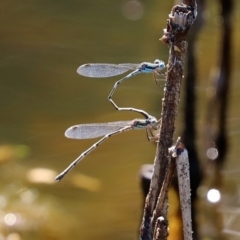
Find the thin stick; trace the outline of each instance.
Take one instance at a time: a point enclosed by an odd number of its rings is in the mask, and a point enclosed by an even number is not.
[[[168,161],[168,165],[166,169],[166,173],[164,181],[159,194],[155,209],[154,208],[153,216],[151,220],[152,224],[152,228],[154,229],[156,222],[157,218],[159,217],[162,212],[163,207],[164,209],[165,200],[166,196],[167,196],[170,185],[173,178],[176,167],[176,160],[169,156]]]
[[[167,238],[167,234],[168,236],[166,228],[168,227],[168,223],[167,220],[166,220],[162,217],[158,217],[158,218],[155,225],[154,229],[154,233],[153,236],[155,240],[161,240],[165,238]],[[165,233],[166,235],[164,235]]]
[[[167,75],[164,91],[164,97],[162,103],[162,123],[160,127],[159,140],[157,151],[154,163],[154,170],[149,193],[147,197],[144,211],[143,222],[142,221],[140,236],[142,240],[151,240],[153,233],[152,224],[155,226],[155,221],[151,224],[151,220],[163,183],[166,178],[166,170],[168,166],[169,154],[168,150],[173,144],[173,137],[175,130],[175,122],[177,114],[178,105],[180,98],[180,87],[183,74],[183,61],[187,46],[186,37],[188,31],[193,23],[196,16],[196,9],[183,4],[174,6],[171,12],[167,24],[167,28],[164,32],[164,35],[161,40],[166,43],[168,43],[170,48]],[[160,212],[158,216],[167,219],[167,208],[164,207]],[[167,198],[166,194],[163,198],[163,200]],[[167,237],[167,233],[162,235]],[[167,206],[167,204],[163,205]]]
[[[189,163],[187,150],[184,150],[177,158],[176,160],[177,170],[179,189],[180,199],[182,213],[183,227],[184,236],[184,240],[192,240],[192,228],[191,207],[191,201],[190,182]]]

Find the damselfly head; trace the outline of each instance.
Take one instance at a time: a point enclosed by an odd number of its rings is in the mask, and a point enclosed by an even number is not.
[[[149,116],[148,121],[149,125],[156,125],[158,121],[157,120],[155,117],[151,116]]]
[[[153,62],[158,65],[159,69],[161,69],[161,70],[165,68],[165,63],[161,60],[157,59]]]

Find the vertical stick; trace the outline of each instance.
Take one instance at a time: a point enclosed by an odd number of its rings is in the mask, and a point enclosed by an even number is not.
[[[191,199],[190,184],[189,163],[188,158],[188,154],[186,150],[185,150],[177,157],[176,162],[178,179],[180,198],[181,207],[182,213],[183,226],[184,236],[184,240],[192,240],[192,231],[191,210]]]
[[[165,200],[164,207],[160,210],[156,219],[160,217],[167,219],[166,191],[160,191],[166,178],[166,168],[172,168],[171,163],[169,167],[168,164],[169,154],[168,150],[173,144],[173,138],[175,130],[175,121],[177,116],[178,104],[180,100],[180,87],[183,74],[183,65],[184,55],[187,49],[186,36],[196,17],[196,5],[195,1],[187,1],[185,2],[193,5],[182,4],[174,6],[167,21],[167,27],[164,31],[164,36],[160,39],[169,45],[169,55],[167,75],[164,91],[164,97],[162,103],[162,123],[160,127],[159,141],[154,164],[154,171],[150,187],[149,193],[146,199],[143,220],[141,227],[141,240],[148,240],[152,239],[153,233],[153,228],[155,227],[156,221],[151,223],[151,219],[160,193],[161,192],[165,195],[161,198]],[[161,235],[164,236],[163,240],[167,238],[167,227],[162,230],[166,232]]]

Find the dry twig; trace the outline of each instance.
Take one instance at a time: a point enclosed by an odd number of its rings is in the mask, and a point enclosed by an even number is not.
[[[154,171],[150,187],[149,193],[146,199],[143,220],[141,228],[140,236],[142,240],[149,240],[153,239],[153,232],[158,218],[162,217],[167,225],[167,191],[161,190],[166,180],[170,183],[172,178],[167,175],[167,169],[174,169],[175,161],[170,161],[171,157],[169,155],[169,149],[173,144],[173,140],[175,129],[175,121],[177,116],[178,104],[180,100],[180,89],[183,72],[184,55],[187,49],[187,42],[186,40],[187,34],[195,19],[197,14],[196,9],[196,2],[191,0],[183,2],[186,3],[174,6],[167,21],[167,27],[164,31],[164,34],[161,40],[169,45],[169,57],[167,75],[164,91],[164,97],[162,101],[162,122],[160,127],[159,140],[154,165]],[[165,231],[160,233],[161,240],[166,239],[168,234],[167,227],[160,228],[160,231]],[[159,197],[163,202],[159,203],[163,207],[155,209]],[[152,220],[154,210],[157,210],[156,217]],[[159,232],[157,229],[155,232]],[[159,196],[160,192],[162,195]]]

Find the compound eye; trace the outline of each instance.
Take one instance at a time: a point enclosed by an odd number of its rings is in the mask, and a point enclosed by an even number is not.
[[[165,63],[162,61],[158,59],[157,58],[154,62],[155,65],[156,63],[159,67],[161,69],[165,68]]]
[[[151,123],[152,124],[156,124],[158,122],[156,120],[152,120]]]
[[[165,68],[165,64],[163,63],[164,62],[160,63],[159,67],[162,69]]]

